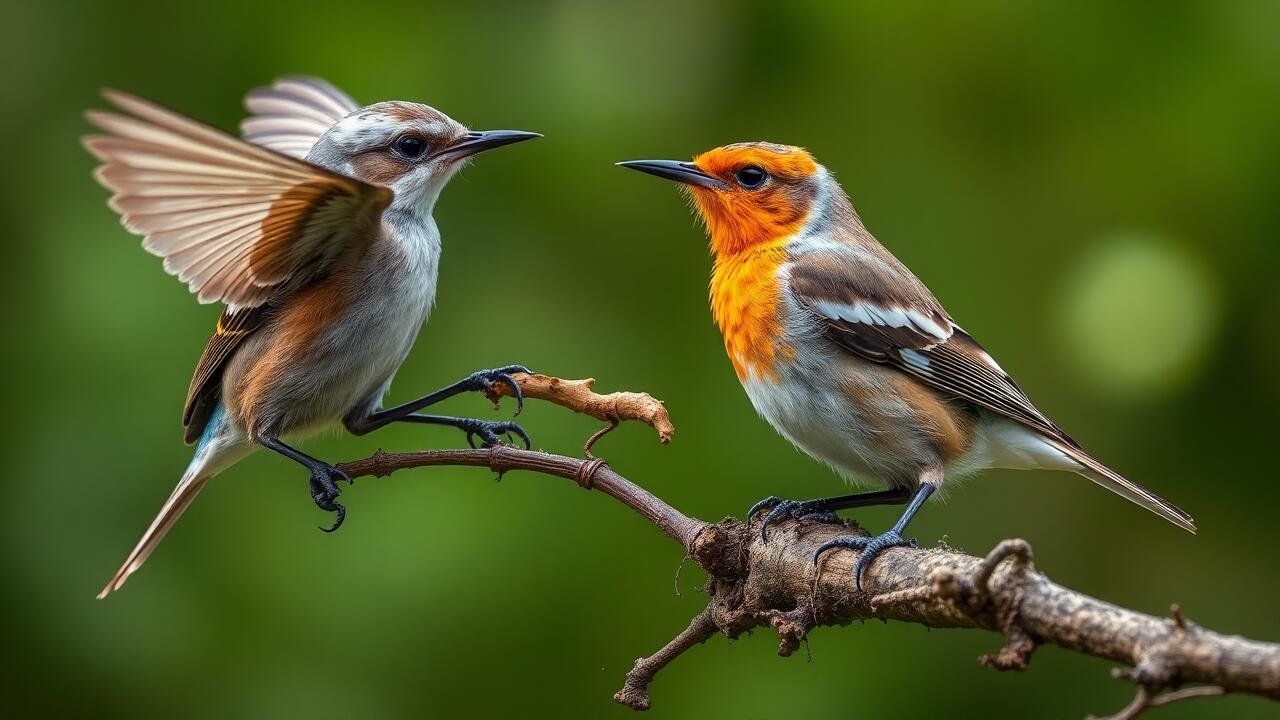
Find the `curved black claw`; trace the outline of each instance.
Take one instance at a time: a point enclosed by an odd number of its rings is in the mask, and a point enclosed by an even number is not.
[[[770,509],[782,503],[783,499],[776,496],[769,496],[757,502],[751,507],[746,515],[746,522],[750,523],[753,517],[761,510],[766,508]]]
[[[512,376],[512,373],[519,372],[532,375],[532,370],[525,366],[516,364],[485,370],[481,370],[471,374],[466,381],[476,391],[487,391],[498,382],[503,382],[511,388],[518,407],[513,416],[517,416],[522,412],[524,399],[522,391],[519,385]]]
[[[898,531],[890,530],[874,537],[856,536],[848,536],[835,538],[818,548],[813,555],[813,563],[816,565],[823,554],[830,550],[841,548],[860,550],[860,554],[854,566],[855,582],[857,590],[862,590],[861,581],[865,571],[877,555],[890,547],[906,546],[917,547],[915,538],[903,538]]]
[[[465,419],[460,427],[466,434],[468,443],[472,448],[476,448],[475,439],[479,438],[481,442],[481,447],[488,448],[500,443],[502,434],[514,434],[520,438],[526,449],[531,449],[531,439],[528,433],[517,423],[513,421],[488,421],[477,419]]]
[[[785,516],[800,520],[815,520],[821,522],[838,522],[838,518],[832,513],[825,510],[821,500],[808,501],[783,500],[774,495],[757,502],[748,512],[747,520],[748,524],[756,513],[764,509],[770,509],[769,513],[765,518],[761,526],[761,540],[768,542],[768,527],[777,520]]]
[[[346,513],[345,506],[335,501],[341,492],[337,485],[337,481],[345,481],[350,485],[353,480],[344,472],[333,465],[321,465],[312,469],[310,484],[313,501],[321,509],[336,514],[334,524],[328,528],[320,527],[323,532],[332,532],[338,529],[344,522]]]

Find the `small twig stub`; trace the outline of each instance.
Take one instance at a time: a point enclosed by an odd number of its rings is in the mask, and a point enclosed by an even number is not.
[[[513,378],[520,387],[524,397],[547,401],[611,424],[624,421],[633,421],[645,423],[654,429],[663,444],[670,442],[675,431],[665,404],[646,393],[618,392],[603,394],[594,392],[595,379],[567,380],[540,374],[514,373]],[[500,398],[514,396],[514,391],[504,383],[494,383],[485,394],[496,404]]]

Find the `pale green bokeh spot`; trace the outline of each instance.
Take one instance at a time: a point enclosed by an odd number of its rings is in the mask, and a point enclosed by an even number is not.
[[[1216,331],[1220,302],[1215,279],[1198,259],[1168,240],[1142,233],[1121,233],[1110,236],[1082,258],[1066,280],[1059,303],[1063,340],[1072,358],[1072,369],[1102,391],[1137,397],[1166,393],[1187,381],[1202,365],[1211,339]]]

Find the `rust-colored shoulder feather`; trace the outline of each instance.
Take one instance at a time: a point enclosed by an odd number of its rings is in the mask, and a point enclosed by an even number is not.
[[[258,147],[143,99],[115,91],[105,91],[103,96],[127,114],[89,111],[88,120],[108,134],[87,137],[84,144],[102,163],[95,177],[114,194],[109,205],[120,213],[125,228],[144,237],[144,248],[164,258],[164,269],[185,281],[201,302],[220,301],[228,305],[197,366],[182,414],[188,444],[199,439],[217,402],[219,381],[228,359],[271,313],[272,299],[304,287],[330,274],[337,263],[360,255],[380,237],[381,213],[393,201],[392,191],[277,152],[302,149],[293,137],[288,147]],[[250,95],[251,110],[308,115],[307,133],[319,133],[355,106],[353,102],[327,84],[308,79],[287,79],[273,89]],[[268,123],[256,128],[269,133],[276,127]]]

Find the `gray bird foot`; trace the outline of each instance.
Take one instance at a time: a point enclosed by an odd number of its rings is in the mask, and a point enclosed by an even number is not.
[[[780,518],[790,517],[799,521],[811,521],[829,523],[838,523],[839,519],[835,514],[825,509],[825,504],[822,500],[800,501],[782,499],[775,496],[771,496],[758,502],[747,512],[747,523],[761,510],[770,509],[769,513],[765,518],[761,526],[761,540],[768,542],[768,527]]]
[[[513,434],[519,437],[526,449],[531,449],[531,439],[528,433],[517,423],[513,421],[503,421],[499,422],[468,418],[462,418],[458,427],[464,431],[469,445],[473,448],[477,447],[474,439],[479,438],[481,442],[481,447],[488,448],[501,443],[501,435],[507,435],[509,440]]]
[[[854,566],[855,583],[857,590],[862,590],[862,579],[866,570],[877,555],[888,548],[903,546],[917,547],[917,541],[913,538],[904,538],[897,530],[890,530],[874,537],[856,536],[847,536],[835,538],[818,548],[813,555],[813,562],[816,566],[821,556],[829,550],[840,549],[853,549],[861,552]]]
[[[338,529],[344,522],[346,513],[345,506],[335,501],[341,493],[336,481],[346,481],[349,485],[353,482],[347,474],[333,465],[325,464],[320,464],[311,468],[310,490],[314,502],[320,509],[337,514],[333,524],[330,528],[319,527],[323,532],[332,532]]]
[[[514,414],[518,416],[523,409],[523,394],[521,388],[511,375],[516,372],[532,374],[531,370],[523,365],[514,364],[497,368],[477,371],[471,374],[464,382],[467,388],[472,391],[488,391],[499,382],[507,384],[512,390],[517,404],[517,408]]]

